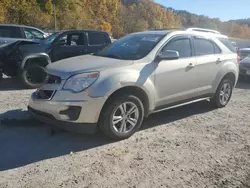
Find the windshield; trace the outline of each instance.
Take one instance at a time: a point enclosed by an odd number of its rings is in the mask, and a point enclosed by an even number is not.
[[[43,40],[44,43],[49,44],[53,43],[53,42],[57,37],[57,36],[61,33],[58,32],[54,33],[46,38],[44,39]]]
[[[165,35],[163,34],[132,34],[122,38],[114,43],[106,47],[102,50],[95,54],[93,54],[99,56],[128,60],[135,60],[140,59],[144,57],[149,54],[149,53],[159,42]]]

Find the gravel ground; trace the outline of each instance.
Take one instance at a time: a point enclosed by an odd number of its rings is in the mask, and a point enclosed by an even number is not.
[[[155,114],[145,120],[142,130],[129,139],[119,142],[111,143],[101,135],[78,135],[62,131],[51,132],[49,126],[30,120],[24,120],[29,117],[25,109],[31,90],[16,90],[8,84],[9,80],[5,79],[0,88],[0,117],[3,121],[0,127],[0,187],[28,187],[32,188],[43,187],[60,187],[103,188],[110,187],[114,188],[137,187],[142,188],[165,187],[177,188],[181,187],[210,188],[246,188],[250,186],[250,84],[240,82],[235,90],[230,104],[226,108],[213,110],[206,101]],[[21,120],[10,120],[13,118]]]

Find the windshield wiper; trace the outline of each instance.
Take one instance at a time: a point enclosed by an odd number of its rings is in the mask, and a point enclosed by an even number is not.
[[[92,53],[90,55],[98,56],[103,57],[113,58],[118,59],[124,59],[124,58],[118,55],[111,54],[107,54],[106,56],[106,54]]]
[[[110,54],[106,55],[103,56],[106,57],[118,59],[124,59],[124,58],[118,55]]]

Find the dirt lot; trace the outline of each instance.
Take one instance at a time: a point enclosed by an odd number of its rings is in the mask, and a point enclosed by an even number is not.
[[[0,127],[0,187],[28,187],[32,188],[43,187],[60,187],[103,188],[110,187],[114,188],[137,187],[143,188],[164,187],[178,188],[183,187],[206,188],[204,187],[222,188],[226,187],[239,188],[250,187],[250,84],[244,83],[238,84],[234,92],[232,100],[227,108],[215,110],[211,108],[207,102],[203,102],[167,111],[153,115],[146,119],[142,130],[129,139],[119,142],[111,143],[101,135],[77,135],[61,131],[52,134],[49,126],[30,120],[25,108],[31,91],[25,90],[15,90],[8,84],[9,80],[5,79],[0,88],[0,117],[2,121]],[[15,120],[10,118],[20,119]]]

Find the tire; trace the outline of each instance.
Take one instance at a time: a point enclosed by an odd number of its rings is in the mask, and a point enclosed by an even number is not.
[[[40,65],[36,64],[32,64],[28,65],[21,71],[19,76],[20,76],[21,81],[25,88],[30,89],[34,89],[38,88],[42,86],[47,76],[47,74],[44,67]]]
[[[124,95],[117,97],[116,97],[110,101],[108,103],[103,109],[100,118],[99,124],[99,128],[103,131],[105,135],[114,140],[121,140],[126,139],[132,136],[140,127],[143,121],[144,115],[144,108],[142,103],[140,99],[133,95],[125,94]],[[125,113],[122,114],[122,112],[121,107],[124,111],[124,105],[126,105],[126,113],[128,114],[129,110],[133,109],[134,112],[129,115],[125,115]],[[113,119],[114,115],[116,118],[117,124]],[[135,122],[136,118],[138,120]]]
[[[219,85],[216,92],[214,96],[211,100],[212,104],[217,108],[222,108],[226,106],[229,102],[231,98],[234,85],[232,81],[230,79],[226,78],[224,78]]]

